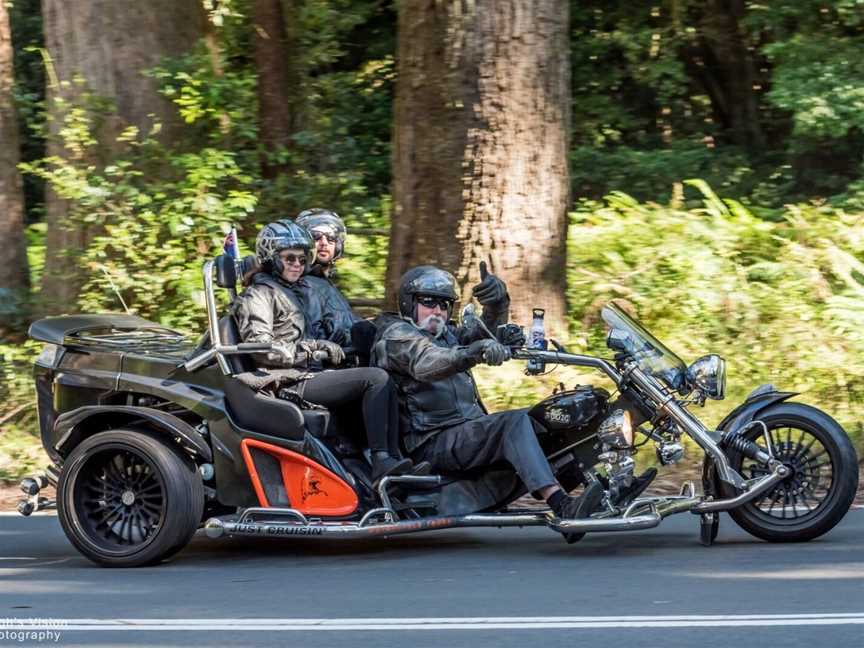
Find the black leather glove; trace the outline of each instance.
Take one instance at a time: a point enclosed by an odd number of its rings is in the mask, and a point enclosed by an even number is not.
[[[478,362],[482,362],[489,365],[497,366],[510,359],[510,352],[508,348],[496,341],[489,339],[484,339],[473,342],[468,348],[468,352],[471,357]]]
[[[481,261],[479,265],[481,282],[472,287],[472,294],[482,306],[497,304],[509,299],[505,283],[494,275],[488,273],[487,267],[485,261]]]
[[[348,346],[351,342],[351,338],[348,332],[344,329],[340,328],[336,328],[336,324],[331,316],[324,319],[324,334],[330,342],[334,342],[340,346]]]
[[[519,348],[524,347],[526,340],[523,328],[513,323],[509,323],[505,325],[499,326],[496,332],[496,337],[500,343],[509,348]]]
[[[315,342],[316,350],[325,351],[328,357],[329,363],[334,366],[340,365],[345,359],[345,353],[339,344],[329,340],[316,340]]]

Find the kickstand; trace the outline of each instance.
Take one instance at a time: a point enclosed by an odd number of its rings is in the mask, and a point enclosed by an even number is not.
[[[719,529],[719,513],[715,512],[705,513],[700,515],[700,543],[705,547],[713,545],[717,537]]]

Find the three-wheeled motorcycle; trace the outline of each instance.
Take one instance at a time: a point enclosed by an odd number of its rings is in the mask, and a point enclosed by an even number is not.
[[[569,490],[599,479],[606,493],[602,508],[587,519],[561,520],[547,510],[513,506],[526,491],[508,464],[462,474],[389,476],[374,484],[356,412],[323,410],[255,388],[255,354],[270,350],[267,345],[242,343],[231,314],[219,314],[216,287],[236,297],[236,263],[224,254],[204,264],[203,278],[209,330],[196,342],[177,332],[129,314],[52,317],[33,322],[29,336],[45,344],[34,368],[42,443],[52,462],[48,473],[23,480],[20,513],[55,507],[66,536],[83,555],[105,567],[156,564],[181,550],[203,524],[207,536],[301,536],[325,540],[397,535],[457,527],[541,526],[570,535],[649,529],[671,514],[687,512],[700,516],[700,540],[708,546],[716,539],[719,512],[726,511],[746,531],[769,542],[805,541],[826,533],[840,521],[853,502],[859,478],[855,451],[843,429],[829,415],[769,386],[758,387],[713,430],[706,427],[689,409],[725,395],[725,362],[713,354],[687,365],[615,304],[603,308],[611,360],[569,353],[564,350],[513,349],[515,360],[527,360],[531,373],[555,364],[594,368],[614,383],[618,399],[599,387],[583,386],[559,390],[529,410],[538,438],[560,482]],[[706,454],[700,488],[686,482],[676,496],[648,496],[629,501],[615,497],[634,480],[633,425],[655,447],[659,463],[669,466],[682,458],[686,435]],[[49,482],[56,487],[56,502],[39,494]]]

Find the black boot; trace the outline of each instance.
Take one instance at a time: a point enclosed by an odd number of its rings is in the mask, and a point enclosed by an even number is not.
[[[620,489],[617,496],[613,499],[612,504],[615,506],[625,506],[629,504],[641,495],[647,488],[657,475],[657,470],[654,468],[649,468],[641,475],[633,479],[630,486]]]
[[[376,451],[372,453],[372,481],[375,482],[386,476],[402,475],[407,473],[413,468],[413,463],[410,459],[406,459],[394,457],[385,451]]]
[[[601,483],[597,481],[591,481],[579,497],[566,496],[560,500],[554,510],[555,515],[562,519],[584,519],[600,508],[605,492]],[[562,534],[567,542],[571,544],[580,540],[585,536],[585,532],[563,532]]]

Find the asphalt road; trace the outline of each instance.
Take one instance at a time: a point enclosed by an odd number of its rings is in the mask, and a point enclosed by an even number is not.
[[[571,547],[545,528],[453,530],[376,541],[320,543],[310,539],[208,539],[200,535],[168,565],[132,570],[108,570],[93,566],[71,549],[54,516],[22,518],[0,515],[0,645],[304,646],[473,646],[653,646],[674,647],[864,646],[864,510],[858,508],[827,536],[807,544],[771,545],[752,539],[724,516],[717,545],[707,549],[698,544],[698,519],[685,513],[668,519],[656,529],[642,533],[594,535]],[[41,637],[5,634],[12,632],[43,632]]]

